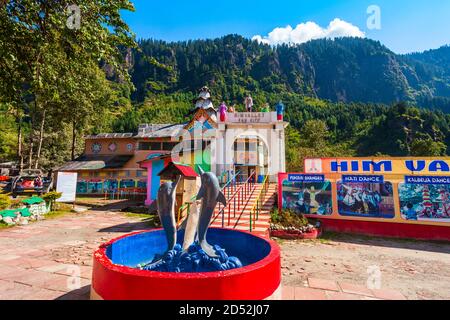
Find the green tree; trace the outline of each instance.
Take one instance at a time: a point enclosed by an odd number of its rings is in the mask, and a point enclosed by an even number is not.
[[[60,96],[64,91],[73,92],[73,83],[80,79],[74,72],[69,72],[75,67],[88,65],[93,62],[102,65],[110,71],[110,75],[119,81],[129,81],[126,63],[120,47],[134,47],[133,35],[120,16],[120,10],[134,10],[133,5],[127,0],[113,0],[106,2],[99,0],[81,0],[76,2],[82,18],[80,25],[69,24],[69,20],[73,18],[73,13],[66,10],[73,5],[71,1],[9,0],[0,8],[0,42],[7,51],[0,50],[0,65],[5,68],[0,74],[7,87],[19,92],[12,101],[18,104],[22,101],[27,102],[30,119],[30,126],[28,142],[28,164],[38,166],[44,137],[46,122],[48,118],[60,116],[59,109],[65,105]],[[11,80],[6,77],[13,74]],[[73,96],[72,102],[78,98]]]
[[[442,142],[436,142],[434,141],[430,138],[426,139],[417,139],[411,142],[411,155],[414,156],[444,156],[446,152],[447,146]]]

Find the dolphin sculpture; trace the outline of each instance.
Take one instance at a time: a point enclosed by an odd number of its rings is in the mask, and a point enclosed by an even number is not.
[[[165,232],[168,245],[167,251],[173,250],[176,243],[177,237],[177,232],[175,216],[176,189],[178,184],[181,179],[181,176],[178,176],[175,182],[166,182],[161,185],[158,191],[157,196],[157,200],[152,203],[149,209],[149,212],[155,212],[155,208],[156,209]]]
[[[206,254],[212,257],[218,257],[215,253],[215,251],[212,246],[207,243],[206,238],[206,234],[217,202],[221,202],[226,207],[226,199],[223,193],[221,192],[218,179],[212,172],[204,172],[200,166],[199,170],[201,174],[201,186],[196,198],[198,200],[202,199],[197,232],[199,244]]]
[[[199,207],[196,200],[190,205],[189,212],[188,218],[184,220],[184,222],[180,227],[180,229],[185,229],[184,238],[182,248],[183,252],[187,251],[190,245],[194,243],[197,232],[199,217],[199,212],[200,214]]]

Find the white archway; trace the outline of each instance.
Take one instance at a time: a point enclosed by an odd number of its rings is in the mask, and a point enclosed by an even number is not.
[[[286,122],[276,120],[276,114],[268,116],[259,116],[260,121],[258,123],[252,122],[233,121],[219,122],[216,132],[216,138],[212,142],[213,157],[212,158],[212,171],[219,175],[226,171],[234,170],[235,162],[234,142],[241,137],[252,137],[261,142],[267,154],[263,157],[265,162],[262,167],[268,166],[266,170],[260,174],[269,175],[272,182],[276,182],[278,172],[285,172],[285,151],[284,130],[287,125]],[[247,114],[254,118],[255,113]],[[241,112],[240,117],[242,119],[242,114],[247,115]]]

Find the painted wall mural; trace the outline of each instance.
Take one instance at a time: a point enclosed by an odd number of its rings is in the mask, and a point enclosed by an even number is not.
[[[410,177],[406,176],[405,183],[399,183],[399,196],[401,215],[403,219],[417,221],[417,220],[428,221],[433,221],[450,222],[450,178],[442,177]]]
[[[450,157],[422,158],[416,157],[408,158],[404,157],[380,158],[323,158],[305,159],[305,173],[278,173],[278,206],[282,208],[293,209],[304,214],[317,216],[322,214],[326,219],[339,220],[341,222],[329,222],[335,226],[342,225],[343,221],[348,221],[350,230],[354,221],[356,228],[371,228],[383,231],[379,224],[360,224],[360,222],[379,222],[394,223],[396,227],[387,233],[397,235],[396,228],[402,228],[405,236],[419,232],[414,225],[443,226],[450,227]],[[306,189],[312,186],[317,190],[323,190],[319,193],[313,190],[313,194],[319,205],[308,207],[309,199]],[[432,229],[441,238],[443,229]],[[399,224],[406,224],[412,227],[399,227]],[[320,197],[324,194],[328,195],[325,200]]]
[[[302,175],[293,174],[288,176],[288,179],[282,180],[282,198],[283,208],[292,210],[299,213],[305,214],[328,215],[332,214],[332,198],[331,185],[330,181],[324,179],[324,176]]]
[[[393,186],[391,182],[387,181],[385,183],[383,176],[347,176],[343,175],[342,180],[337,182],[337,195],[338,211],[340,215],[347,216],[358,216],[384,218],[394,218],[395,212],[393,194]]]
[[[96,142],[97,143],[93,143],[91,147],[91,151],[96,154],[100,152],[102,150],[102,146],[101,144]]]
[[[113,142],[108,145],[108,150],[111,152],[115,152],[117,149],[117,143]]]

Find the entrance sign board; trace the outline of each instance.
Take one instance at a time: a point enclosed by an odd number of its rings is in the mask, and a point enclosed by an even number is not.
[[[57,186],[56,191],[62,193],[62,196],[55,201],[59,202],[74,202],[76,197],[77,179],[77,172],[67,172],[59,171],[57,177]]]
[[[270,123],[271,121],[271,113],[269,112],[241,112],[237,113],[228,113],[226,122],[229,123]]]

